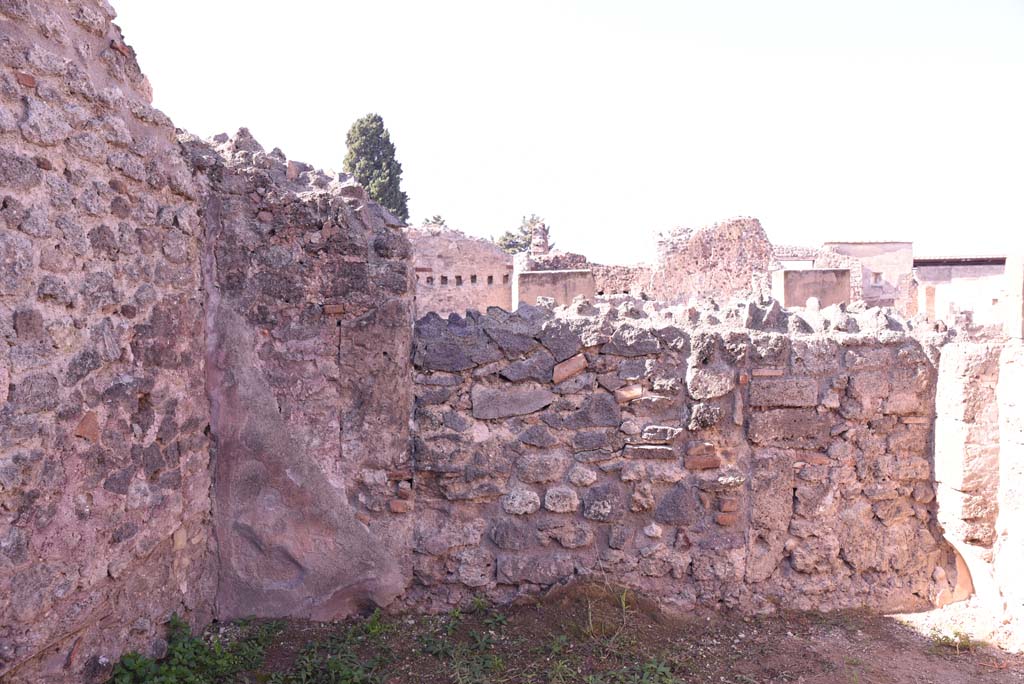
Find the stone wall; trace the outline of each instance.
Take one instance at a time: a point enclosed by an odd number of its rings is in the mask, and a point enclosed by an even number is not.
[[[213,594],[207,428],[208,406],[204,391],[203,298],[199,259],[201,230],[195,206],[197,190],[180,155],[170,120],[149,105],[149,88],[105,1],[0,2],[0,331],[3,351],[0,361],[0,680],[7,682],[64,682],[102,679],[123,649],[159,655],[167,618],[176,611],[198,625],[209,621]]]
[[[863,266],[857,258],[843,254],[829,248],[818,249],[799,246],[780,246],[773,246],[773,257],[775,262],[790,260],[810,261],[810,267],[828,269],[844,269],[850,271],[850,300],[855,301],[863,299],[862,279],[863,275]],[[777,263],[771,268],[783,268],[782,264]]]
[[[204,260],[207,301],[208,390],[211,401],[211,427],[216,449],[214,478],[215,528],[219,546],[218,616],[225,619],[249,615],[330,618],[346,615],[366,605],[387,604],[406,587],[409,573],[409,501],[411,475],[408,444],[412,398],[409,358],[412,323],[410,246],[396,219],[368,199],[363,188],[344,178],[332,178],[286,158],[277,149],[267,154],[244,129],[231,139],[221,135],[215,148],[188,136],[183,139],[193,168],[201,175],[208,250]]]
[[[493,273],[429,250],[415,257],[397,222],[345,177],[331,177],[259,146],[245,130],[207,143],[182,133],[149,104],[148,86],[102,0],[0,2],[0,405],[0,681],[9,682],[102,681],[125,649],[161,655],[165,621],[175,611],[196,624],[250,614],[331,619],[374,605],[444,608],[482,592],[502,602],[576,576],[615,580],[644,590],[675,606],[913,609],[929,606],[957,586],[956,566],[938,534],[932,483],[937,344],[887,313],[830,307],[794,314],[773,303],[694,309],[615,296],[554,311],[531,306],[413,322],[413,291],[439,308],[511,307],[510,259],[489,251]],[[742,219],[667,239],[658,266],[665,299],[762,293],[769,255],[757,220]],[[1001,436],[993,566],[1011,615],[1019,615],[1020,523],[1020,339],[1003,348],[996,396]],[[1019,271],[1011,289],[1019,339],[1022,283]],[[610,282],[650,273],[593,269]],[[464,299],[424,290],[430,275]],[[993,386],[953,373],[955,381],[991,395]]]
[[[995,531],[999,466],[999,414],[996,399],[996,389],[999,382],[999,361],[1002,345],[997,343],[958,342],[944,347],[939,368],[937,404],[935,475],[942,522],[947,538],[961,544],[961,552],[991,563]]]
[[[810,298],[817,298],[819,306],[828,306],[836,304],[846,304],[850,302],[850,271],[846,269],[807,269],[797,270],[783,269],[772,272],[772,296],[784,306],[805,307]]]
[[[590,294],[605,295],[628,294],[639,297],[646,297],[646,293],[650,289],[651,269],[648,265],[607,265],[590,263],[584,255],[554,251],[546,254],[539,255],[527,253],[516,256],[516,271],[550,271],[554,270],[573,271],[589,270],[593,273],[595,291]],[[520,297],[520,301],[533,302]]]
[[[770,292],[768,273],[772,262],[773,248],[759,220],[744,216],[697,229],[680,229],[659,238],[657,262],[654,268],[649,293],[652,298],[673,303],[682,303],[694,298],[712,298],[723,301],[736,297],[768,297]]]
[[[594,274],[597,295],[629,294],[638,297],[646,298],[651,288],[651,268],[646,265],[639,265],[631,266],[591,264],[590,268]]]
[[[935,479],[938,517],[945,538],[957,551],[970,576],[969,591],[959,590],[950,598],[957,601],[969,592],[976,595],[980,623],[994,623],[1002,613],[1000,593],[993,576],[994,547],[996,538],[1000,463],[1000,416],[996,395],[1000,380],[1000,360],[1001,344],[959,340],[942,348],[936,397]]]
[[[585,270],[590,268],[590,264],[585,256],[581,254],[556,251],[553,251],[541,254],[534,254],[530,252],[523,253],[523,266],[522,270],[535,271],[564,270]]]
[[[539,297],[550,298],[556,305],[568,305],[578,296],[592,298],[595,293],[595,280],[591,270],[546,270],[544,271],[518,271],[514,273],[513,292],[513,310],[524,304],[536,305]]]
[[[1001,595],[1001,604],[997,606],[1000,625],[997,633],[1002,646],[1019,651],[1024,650],[1024,585],[1020,582],[1024,567],[1024,403],[1021,399],[1020,389],[1024,383],[1024,342],[1017,336],[1006,343],[1000,355],[1000,380],[997,390],[1000,450],[998,477],[996,534],[993,570],[995,581]],[[1019,288],[1021,280],[1018,270],[1015,283]]]
[[[446,317],[450,312],[462,315],[468,310],[482,311],[491,306],[512,309],[512,257],[489,240],[467,236],[458,231],[439,226],[426,225],[408,229],[407,233],[412,245],[412,257],[415,269],[415,288],[417,317],[432,311]]]
[[[917,339],[901,323],[874,311],[802,318],[773,305],[697,310],[619,297],[553,311],[527,306],[512,314],[497,310],[446,321],[429,315],[416,323],[415,487],[418,511],[414,541],[416,582],[406,600],[438,609],[480,592],[504,601],[574,577],[630,584],[679,608],[724,605],[743,609],[868,607],[876,610],[923,609],[955,586],[955,564],[936,527],[932,471],[936,339]]]

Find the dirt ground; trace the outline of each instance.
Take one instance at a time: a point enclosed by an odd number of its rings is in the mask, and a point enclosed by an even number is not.
[[[599,586],[569,589],[540,601],[506,608],[491,607],[482,602],[438,616],[372,616],[335,623],[277,622],[267,643],[261,667],[241,674],[235,681],[280,684],[319,682],[402,684],[413,682],[579,684],[766,684],[786,681],[813,684],[974,684],[1024,682],[1024,658],[969,639],[966,635],[923,634],[897,619],[850,612],[823,614],[789,613],[760,618],[718,613],[666,616],[628,592]],[[229,641],[262,623],[249,622],[241,626],[212,626],[210,636]]]

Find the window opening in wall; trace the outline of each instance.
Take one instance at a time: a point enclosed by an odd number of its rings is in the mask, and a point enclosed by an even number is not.
[[[433,285],[434,283],[434,279],[432,276],[428,276],[426,280],[427,285]]]
[[[470,280],[471,284],[476,284],[477,282],[477,276],[475,275],[471,275]]]
[[[443,287],[444,286],[448,284],[448,277],[446,276],[441,276],[441,280],[440,283]]]
[[[494,277],[493,275],[489,275],[487,278],[487,284],[489,285],[493,285],[494,281]]]
[[[509,276],[510,275],[506,274],[504,275],[503,276],[503,284],[508,284],[509,282]]]
[[[461,286],[463,283],[463,279],[461,275],[457,275],[456,277],[455,275],[455,282],[456,286]]]
[[[877,285],[882,285],[882,274],[877,272],[872,274],[872,284]]]

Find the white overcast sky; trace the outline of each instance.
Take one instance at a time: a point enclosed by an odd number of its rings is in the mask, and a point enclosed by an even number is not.
[[[531,212],[546,218],[558,247],[613,264],[651,258],[655,233],[674,226],[695,226],[738,215],[757,216],[775,243],[815,245],[827,240],[913,240],[917,255],[1003,253],[1024,245],[1024,0],[519,0],[515,2],[424,0],[262,0],[113,0],[123,29],[153,87],[155,103],[180,126],[205,137],[247,126],[268,150],[278,146],[291,158],[340,171],[346,130],[355,119],[369,112],[381,113],[396,145],[413,222],[441,213],[449,225],[480,236],[497,235]]]

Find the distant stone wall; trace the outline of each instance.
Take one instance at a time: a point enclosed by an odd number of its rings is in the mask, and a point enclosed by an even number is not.
[[[783,269],[772,272],[772,296],[782,305],[788,307],[805,307],[810,298],[816,299],[819,306],[828,306],[836,304],[846,304],[850,302],[850,271],[846,269],[815,269],[797,270]]]
[[[679,608],[725,605],[750,610],[868,607],[879,610],[916,610],[951,592],[957,570],[935,524],[932,448],[936,372],[934,340],[917,340],[894,321],[868,312],[841,322],[820,316],[804,319],[771,305],[722,310],[673,308],[621,297],[552,312],[532,307],[446,321],[432,315],[417,321],[414,342],[416,394],[414,466],[417,511],[414,541],[416,581],[406,598],[410,603],[440,608],[481,593],[503,602],[562,581],[588,577],[631,585]],[[867,332],[837,333],[835,325]]]
[[[651,287],[651,268],[646,265],[639,265],[631,266],[591,264],[590,268],[594,274],[595,280],[595,287],[598,294],[606,295],[621,294],[628,294],[638,297],[648,297]]]
[[[770,293],[769,270],[772,263],[773,248],[759,220],[744,216],[697,229],[681,229],[661,237],[658,243],[658,256],[651,280],[650,297],[671,303],[683,303],[692,299],[710,298],[726,301],[734,297],[768,297]]]
[[[630,294],[634,296],[645,296],[650,288],[651,268],[646,265],[607,265],[591,263],[581,254],[557,252],[541,255],[526,254],[519,262],[518,268],[523,271],[578,270],[589,270],[593,273],[595,294],[602,295]],[[520,297],[521,301],[532,303]]]
[[[554,251],[544,254],[526,254],[527,258],[524,264],[524,270],[538,271],[555,270],[582,270],[589,269],[590,265],[586,257],[581,254]]]
[[[412,402],[409,355],[412,326],[412,279],[409,244],[396,219],[368,200],[364,189],[350,181],[330,177],[287,159],[278,151],[266,153],[244,129],[233,138],[219,137],[215,147],[185,135],[183,142],[202,180],[207,252],[203,261],[207,296],[208,391],[211,401],[211,430],[217,451],[214,466],[215,529],[219,547],[217,615],[224,619],[250,615],[326,619],[347,615],[365,606],[388,603],[404,590],[409,576],[410,503],[401,494],[410,494],[409,430]]]
[[[179,151],[171,121],[149,105],[149,88],[105,1],[0,2],[0,336],[0,677],[5,682],[103,681],[122,650],[161,654],[166,620],[175,611],[199,626],[211,619],[214,584],[207,426],[209,409],[204,390],[203,296],[200,269],[201,226],[196,208],[197,189]]]
[[[468,310],[484,311],[488,306],[498,306],[507,310],[512,308],[512,257],[489,240],[467,236],[460,232],[443,227],[427,225],[408,229],[407,234],[412,245],[412,256],[415,272],[415,292],[417,317],[432,311],[446,317],[450,312],[462,315]]]
[[[863,300],[863,266],[857,258],[843,254],[828,248],[821,249],[798,246],[780,246],[773,246],[773,257],[776,262],[787,260],[811,260],[813,268],[834,269],[845,269],[850,271],[850,297],[851,301]],[[781,264],[776,264],[773,268],[782,268]]]
[[[513,292],[513,310],[523,304],[536,305],[539,297],[550,298],[556,305],[567,305],[579,296],[591,299],[595,293],[595,282],[593,274],[590,270],[573,270],[559,271],[549,270],[547,271],[524,271],[514,273]]]

